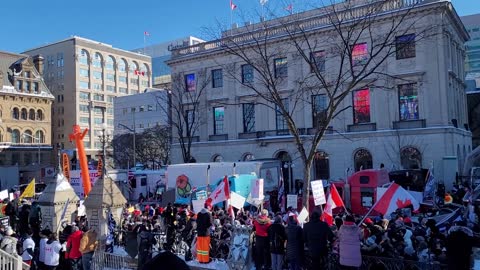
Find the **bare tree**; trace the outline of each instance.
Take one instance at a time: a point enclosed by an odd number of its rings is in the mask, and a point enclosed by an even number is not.
[[[398,78],[388,72],[388,61],[392,58],[415,53],[415,44],[430,37],[434,34],[437,25],[424,19],[429,13],[428,7],[417,6],[417,1],[386,0],[382,1],[347,1],[307,12],[245,26],[241,28],[225,31],[217,38],[221,48],[236,62],[242,63],[241,67],[231,64],[223,65],[228,76],[248,89],[257,97],[257,102],[270,107],[282,115],[294,142],[297,152],[303,163],[304,185],[304,194],[309,194],[311,175],[311,169],[317,149],[332,120],[351,107],[348,99],[355,90],[365,89],[369,90],[394,88],[392,81],[405,79]],[[298,112],[308,105],[313,106],[313,128],[306,135],[303,130],[303,124],[296,123],[295,119]],[[369,113],[354,109],[354,124],[370,122]],[[252,81],[245,77],[245,68],[253,69],[256,78]],[[308,196],[304,196],[303,203],[308,208]],[[313,97],[319,95],[324,99],[320,103]],[[296,73],[291,74],[289,69],[296,66]],[[422,15],[411,11],[422,9]],[[308,72],[301,68],[307,66]]]

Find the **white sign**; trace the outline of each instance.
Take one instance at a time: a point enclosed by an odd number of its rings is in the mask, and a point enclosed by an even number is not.
[[[81,177],[81,170],[72,170],[70,173],[70,184],[79,198],[82,199],[84,198],[84,192],[83,183]],[[97,170],[90,170],[89,172],[90,176],[90,180],[92,184],[92,186],[94,185],[98,178],[98,174]]]
[[[9,200],[12,201],[15,199],[14,193],[9,193]]]
[[[193,200],[191,201],[192,203],[192,207],[195,214],[199,213],[201,211],[204,206],[205,202],[205,200]]]
[[[199,200],[206,200],[207,198],[207,191],[205,190],[200,190],[202,191],[198,191],[196,194],[196,199]]]
[[[231,192],[230,197],[230,204],[234,207],[238,209],[244,208],[243,207],[245,203],[246,199],[246,198],[242,196],[237,193],[233,192]]]
[[[0,200],[8,199],[9,197],[8,189],[6,189],[0,192]]]
[[[315,206],[326,204],[326,199],[323,186],[323,181],[321,180],[311,181],[311,186],[314,199]]]
[[[286,206],[287,208],[291,206],[293,209],[297,209],[297,204],[298,206],[297,200],[298,202],[297,195],[287,195],[287,204]]]
[[[308,216],[308,212],[306,208],[304,207],[300,213],[299,214],[297,218],[299,223],[304,223]]]
[[[252,199],[263,199],[264,197],[263,188],[264,180],[260,178],[261,179],[252,179],[251,186],[251,195]]]

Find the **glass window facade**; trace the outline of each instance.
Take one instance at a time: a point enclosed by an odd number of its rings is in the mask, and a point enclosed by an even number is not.
[[[370,93],[369,89],[363,89],[361,90],[357,90],[353,92],[353,104],[354,120],[354,124],[368,123],[371,121],[370,116]]]
[[[324,72],[325,70],[325,66],[326,52],[324,50],[320,51],[312,52],[310,58],[311,64],[312,64],[310,68],[311,68],[311,72]]]
[[[254,71],[253,66],[249,65],[250,64],[246,64],[241,66],[242,74],[242,83],[252,83],[254,80]]]
[[[220,134],[224,134],[224,107],[214,107],[214,134],[216,135]]]
[[[288,62],[286,57],[284,58],[280,58],[274,59],[274,66],[275,78],[280,78],[289,76],[288,75]]]
[[[212,87],[215,88],[223,87],[223,74],[222,69],[214,69],[216,70],[212,70]]]
[[[401,59],[413,58],[416,56],[415,39],[415,34],[407,34],[409,35],[405,35],[397,37],[396,38],[396,59],[400,60]]]
[[[246,104],[242,104],[243,114],[243,131],[244,133],[253,132],[255,131],[255,105],[252,103],[244,103]]]
[[[361,44],[356,44],[352,46],[352,64],[353,66],[364,65],[367,63],[369,57],[368,52],[368,48],[367,43],[359,43]]]
[[[419,120],[418,100],[418,96],[417,85],[415,82],[410,84],[404,84],[398,86],[399,96],[399,113],[401,121],[414,120]]]

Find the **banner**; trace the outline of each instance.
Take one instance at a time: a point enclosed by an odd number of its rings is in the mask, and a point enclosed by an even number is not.
[[[204,207],[205,201],[206,200],[193,200],[191,201],[192,203],[192,208],[195,214],[199,213],[202,209]]]
[[[297,195],[293,195],[289,194],[288,196],[287,194],[287,203],[286,207],[289,208],[287,207],[292,207],[293,209],[297,209],[298,204],[297,200],[298,202],[298,197]]]
[[[70,184],[79,198],[84,200],[84,195],[83,182],[81,176],[81,170],[72,170],[70,174],[71,180],[70,179]],[[90,182],[91,180],[91,185],[94,185],[98,178],[98,174],[96,170],[90,170],[89,174]]]
[[[251,182],[251,198],[254,199],[263,199],[264,197],[264,181],[261,177],[260,179],[252,179]]]
[[[62,165],[63,173],[67,180],[70,182],[70,168],[69,157],[67,153],[63,153],[62,156]]]
[[[207,195],[207,191],[205,190],[201,190],[197,192],[196,193],[196,199],[199,200],[206,200],[208,196]]]
[[[233,192],[231,192],[231,196],[230,201],[231,206],[236,207],[234,208],[241,209],[245,204],[246,198],[242,196],[237,193]]]
[[[323,181],[321,180],[311,181],[311,186],[314,199],[315,206],[326,204],[326,199],[323,186]]]

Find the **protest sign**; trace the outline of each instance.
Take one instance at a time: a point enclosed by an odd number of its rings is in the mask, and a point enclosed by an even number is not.
[[[234,207],[238,209],[240,209],[244,206],[246,199],[246,198],[242,196],[237,193],[233,192],[231,192],[230,197],[230,204]]]
[[[299,223],[304,223],[308,216],[308,212],[306,208],[304,207],[300,213],[299,214],[297,218]]]
[[[0,200],[8,199],[9,197],[8,189],[4,189],[6,190],[2,190],[0,193]]]
[[[9,226],[9,218],[8,216],[6,217],[0,218],[0,224],[4,226],[5,227]]]
[[[201,211],[204,206],[205,202],[205,200],[193,200],[191,201],[192,203],[192,207],[195,214],[199,213]]]
[[[297,200],[297,195],[293,195],[289,194],[288,196],[287,194],[287,208],[290,207],[294,208],[292,209],[297,209],[297,206],[298,202],[297,204],[298,198]]]
[[[251,186],[251,195],[252,199],[261,199],[261,201],[264,197],[263,188],[263,183],[264,183],[263,179],[259,178],[261,179],[252,179]]]
[[[206,200],[208,196],[207,195],[207,191],[205,190],[201,190],[197,192],[196,195],[196,199],[199,200]]]
[[[315,206],[326,204],[326,199],[323,186],[323,181],[321,180],[311,181],[311,186],[314,199]]]

